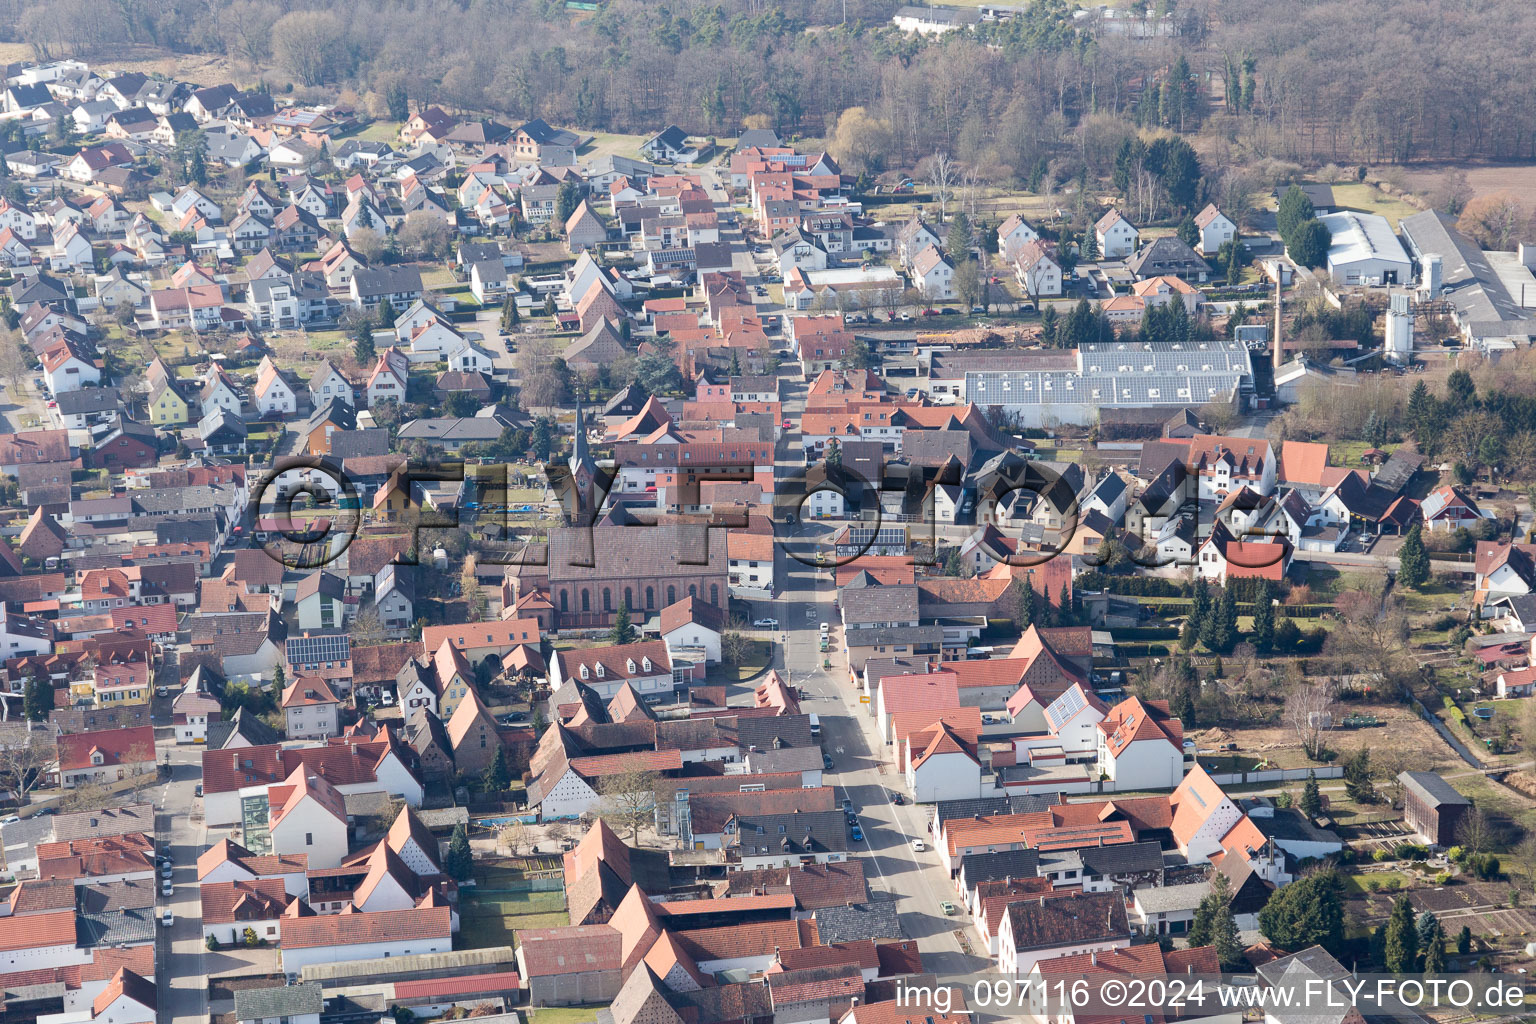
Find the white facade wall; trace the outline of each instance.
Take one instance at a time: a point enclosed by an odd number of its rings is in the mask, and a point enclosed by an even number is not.
[[[572,770],[567,769],[566,773],[555,785],[540,805],[540,816],[544,821],[578,817],[596,805],[600,799],[596,791]]]
[[[963,752],[934,753],[918,768],[908,768],[907,779],[914,803],[932,803],[943,800],[975,799],[981,797],[981,769],[977,762]]]
[[[249,920],[214,924],[204,923],[201,928],[205,939],[211,935],[221,944],[236,945],[244,943],[244,934],[247,927],[254,929],[258,937],[267,940],[269,944],[279,944],[281,935],[281,919]]]
[[[1175,789],[1183,779],[1183,753],[1166,740],[1156,739],[1134,741],[1117,756],[1110,756],[1101,732],[1099,770],[1111,780],[1135,783],[1137,789]]]
[[[379,942],[332,946],[307,947],[296,949],[284,948],[281,952],[282,969],[288,973],[297,973],[306,965],[403,956],[452,951],[451,934],[438,937],[390,942]]]
[[[711,663],[718,663],[721,658],[721,637],[718,632],[695,623],[687,623],[662,636],[668,645],[669,653],[676,649],[687,647],[704,649],[706,653],[706,660]]]
[[[340,820],[312,799],[306,799],[286,815],[271,830],[273,852],[285,854],[304,854],[308,856],[310,869],[339,867],[348,850],[347,824]]]

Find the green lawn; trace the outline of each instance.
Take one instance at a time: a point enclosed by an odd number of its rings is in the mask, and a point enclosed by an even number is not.
[[[607,1008],[604,1006],[593,1006],[589,1007],[549,1007],[524,1010],[529,1024],[584,1024],[595,1021],[598,1011]]]
[[[722,663],[709,673],[710,681],[739,682],[748,680],[759,674],[772,662],[772,644],[766,641],[750,641],[751,650],[741,664],[733,666]]]
[[[339,330],[313,331],[306,333],[307,348],[317,351],[328,351],[344,345],[349,341],[346,332]]]
[[[1341,207],[1377,214],[1387,218],[1395,230],[1400,219],[1421,212],[1418,208],[1400,199],[1387,195],[1373,185],[1358,183],[1339,183],[1332,186],[1334,197]]]
[[[1407,887],[1411,878],[1404,873],[1393,871],[1382,871],[1345,875],[1346,892],[1353,895],[1362,895],[1369,891],[1366,887],[1366,881],[1375,879],[1380,891],[1396,891]]]
[[[596,132],[592,136],[589,142],[581,148],[579,155],[585,160],[589,160],[606,155],[616,155],[638,160],[646,159],[641,155],[639,148],[649,136]]]
[[[495,946],[514,945],[516,933],[521,930],[560,927],[569,925],[569,915],[564,909],[564,892],[492,893],[482,898],[462,889],[460,938],[464,948],[481,948]]]
[[[430,290],[447,291],[456,290],[461,287],[467,290],[467,283],[462,284],[456,279],[451,270],[445,267],[439,266],[431,269],[423,270],[421,275],[423,287]]]
[[[401,123],[392,121],[377,121],[368,125],[356,133],[345,137],[365,141],[395,142],[398,138]]]

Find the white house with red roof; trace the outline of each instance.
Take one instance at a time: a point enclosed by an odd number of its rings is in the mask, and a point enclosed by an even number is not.
[[[311,868],[338,867],[348,850],[347,814],[342,794],[322,776],[301,765],[281,784],[268,787],[269,814],[268,827],[273,851],[282,854],[302,854],[308,857]]]
[[[306,854],[288,855],[280,854],[258,855],[226,838],[215,843],[197,858],[198,880],[203,887],[220,883],[272,880],[280,881],[285,892],[292,896],[307,899],[309,895],[308,872],[309,862]]]
[[[1200,577],[1225,584],[1229,578],[1261,578],[1277,582],[1283,579],[1291,560],[1293,549],[1289,541],[1282,537],[1243,541],[1236,540],[1223,522],[1217,521],[1213,526],[1210,534],[1196,549],[1195,570]]]
[[[953,724],[940,717],[933,724],[909,734],[905,746],[905,772],[907,784],[915,803],[933,803],[943,800],[977,799],[982,795],[982,773],[977,751],[977,729]]]
[[[1134,253],[1140,232],[1113,207],[1095,223],[1095,232],[1101,257],[1107,260],[1125,259]]]
[[[403,404],[406,398],[409,369],[409,358],[399,348],[391,347],[381,352],[365,384],[365,391],[370,409],[388,400]]]
[[[155,748],[153,728],[148,726],[61,735],[56,740],[60,776],[63,787],[69,789],[84,783],[107,783],[153,771],[155,767]]]
[[[1503,699],[1532,697],[1536,692],[1536,667],[1525,667],[1523,668],[1506,670],[1499,673],[1495,680],[1496,696]]]
[[[281,940],[280,926],[283,913],[296,897],[288,893],[279,878],[203,883],[199,887],[203,935],[231,945],[243,943],[246,929],[251,929],[259,939],[275,944]]]
[[[325,681],[316,675],[297,678],[283,690],[281,701],[286,720],[286,731],[289,739],[326,739],[339,734],[338,714],[340,701]]]
[[[1171,715],[1166,701],[1143,702],[1140,698],[1130,697],[1113,706],[1099,724],[1098,762],[1100,773],[1123,786],[1145,789],[1176,788],[1183,779],[1182,723]]]
[[[39,1024],[113,1024],[157,1024],[157,990],[155,984],[132,970],[120,967],[92,1002],[88,1016],[81,1011],[38,1017]]]
[[[285,972],[298,973],[304,966],[348,961],[393,958],[418,954],[448,952],[452,949],[451,911],[439,896],[429,892],[414,908],[366,914],[350,906],[338,914],[288,917],[282,923],[282,967]]]
[[[1172,814],[1171,832],[1180,851],[1190,863],[1203,863],[1224,850],[1223,839],[1245,819],[1243,812],[1211,778],[1204,768],[1197,764],[1184,778],[1169,797]]]
[[[30,915],[26,918],[25,927],[0,928],[0,976],[18,972],[85,964],[91,962],[91,950],[77,947],[75,909]]]
[[[935,713],[959,707],[958,680],[952,671],[932,671],[883,676],[878,680],[873,704],[881,737],[884,742],[891,743],[894,738],[893,718],[902,712],[919,711]]]
[[[1473,498],[1460,487],[1453,485],[1445,485],[1435,489],[1422,501],[1420,509],[1425,526],[1429,531],[1448,532],[1461,528],[1474,526],[1483,520],[1493,518],[1492,514],[1482,511]]]
[[[574,679],[593,688],[605,702],[615,696],[623,684],[627,683],[644,698],[673,693],[673,670],[671,657],[665,639],[620,645],[558,652],[550,664],[552,689],[557,689],[567,680]]]

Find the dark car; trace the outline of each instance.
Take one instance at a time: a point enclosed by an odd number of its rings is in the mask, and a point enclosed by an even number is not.
[[[893,803],[899,806],[904,804],[904,796],[899,792],[894,792],[892,795],[892,799]]]
[[[823,757],[823,765],[825,771],[830,771],[834,769],[834,763],[830,755],[824,754]]]
[[[851,799],[845,798],[842,802],[842,808],[845,814],[853,814],[854,806]]]
[[[959,315],[959,310],[952,307],[945,307],[940,310],[942,315]]]

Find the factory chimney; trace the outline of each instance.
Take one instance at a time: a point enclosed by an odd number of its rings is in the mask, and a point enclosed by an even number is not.
[[[1281,368],[1283,361],[1283,309],[1281,275],[1277,272],[1275,286],[1274,313],[1274,326],[1272,334],[1272,367],[1276,372]]]

